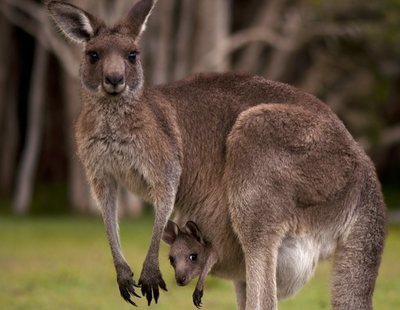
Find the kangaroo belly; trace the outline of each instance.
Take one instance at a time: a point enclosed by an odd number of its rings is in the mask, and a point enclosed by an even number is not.
[[[312,276],[319,260],[329,256],[332,254],[335,248],[335,241],[331,238],[295,237],[297,238],[287,237],[289,238],[284,239],[279,249],[278,255],[277,272],[277,285],[278,299],[284,299],[293,296]]]

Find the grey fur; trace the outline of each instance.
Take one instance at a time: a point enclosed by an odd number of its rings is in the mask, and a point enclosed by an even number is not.
[[[246,297],[246,288],[245,261],[242,259],[236,260],[230,251],[223,254],[225,260],[232,259],[231,263],[236,264],[233,269],[237,272],[231,276],[225,266],[219,262],[218,251],[210,242],[199,242],[197,236],[183,228],[182,230],[170,220],[163,234],[163,240],[171,246],[170,251],[171,264],[174,268],[177,281],[179,285],[185,285],[189,284],[191,280],[198,276],[199,278],[193,296],[193,301],[196,307],[201,307],[201,298],[197,297],[199,291],[203,297],[204,283],[206,278],[209,273],[216,275],[221,275],[226,278],[234,281],[237,297],[238,309],[245,309]],[[326,239],[319,241],[309,237],[303,236],[298,238],[290,237],[283,239],[278,251],[278,258],[276,275],[277,295],[278,299],[285,299],[293,296],[312,276],[319,260],[327,258],[330,254],[334,252],[334,242],[324,244],[327,240]],[[197,257],[197,262],[192,262],[189,257],[195,253]],[[238,240],[236,244],[230,244],[231,248],[240,247]],[[184,284],[180,279],[185,278]],[[233,231],[225,233],[235,233]],[[199,231],[198,235],[203,233]]]
[[[140,0],[126,17],[113,27],[108,27],[88,13],[61,1],[51,1],[48,5],[52,17],[70,38],[84,44],[85,54],[82,58],[81,69],[83,108],[76,127],[78,154],[83,163],[95,197],[102,211],[121,294],[125,300],[133,304],[130,295],[135,295],[133,274],[121,251],[118,236],[115,195],[119,182],[155,206],[155,219],[150,247],[144,263],[139,283],[149,303],[159,298],[159,287],[166,289],[159,269],[158,252],[163,231],[173,210],[181,224],[193,219],[215,249],[216,263],[214,267],[218,275],[232,279],[237,283],[239,305],[246,294],[246,309],[275,309],[277,304],[276,274],[279,248],[285,241],[305,238],[316,245],[333,244],[332,248],[318,247],[319,256],[329,255],[336,247],[332,303],[334,309],[371,309],[373,290],[383,247],[385,231],[385,210],[380,188],[373,165],[332,111],[316,98],[287,85],[248,75],[230,74],[199,75],[179,82],[152,88],[145,88],[138,47],[138,41],[154,4],[154,0]],[[244,280],[247,288],[243,294]]]

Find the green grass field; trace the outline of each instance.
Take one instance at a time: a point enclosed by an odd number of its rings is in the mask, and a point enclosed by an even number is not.
[[[46,218],[18,219],[3,216],[0,220],[0,309],[108,309],[132,309],[119,296],[110,253],[101,221],[97,219],[65,218]],[[400,226],[390,226],[387,242],[374,299],[375,309],[400,309]],[[151,217],[147,216],[139,220],[126,220],[121,223],[121,235],[124,252],[138,279],[151,234]],[[280,303],[280,309],[329,309],[329,280],[330,262],[321,264],[313,280],[292,299]],[[184,288],[178,287],[174,282],[172,269],[167,260],[168,247],[163,245],[161,256],[161,268],[169,290],[168,293],[162,293],[158,306],[151,305],[150,309],[195,309],[191,301],[191,297],[195,282]],[[209,277],[206,284],[204,300],[204,309],[235,309],[235,298],[231,282]],[[140,308],[148,308],[143,298],[137,301]]]

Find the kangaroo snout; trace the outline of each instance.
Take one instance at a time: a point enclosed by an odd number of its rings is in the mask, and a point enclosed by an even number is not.
[[[117,52],[113,51],[104,56],[103,73],[103,88],[108,94],[112,95],[116,95],[121,93],[125,90],[126,86],[126,68],[124,60]]]
[[[103,85],[105,91],[110,94],[115,95],[120,93],[124,90],[126,85],[125,83],[125,79],[124,75],[116,73],[111,74],[105,75]]]
[[[184,285],[188,284],[187,281],[187,277],[185,276],[180,276],[178,277],[177,275],[176,280],[177,284],[180,286],[186,286]]]

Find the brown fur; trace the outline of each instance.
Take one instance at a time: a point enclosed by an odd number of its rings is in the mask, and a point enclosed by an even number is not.
[[[138,42],[154,3],[150,0],[140,0],[119,24],[110,28],[86,12],[60,1],[50,1],[49,9],[55,21],[69,37],[85,46],[81,69],[83,108],[76,127],[78,154],[84,165],[95,196],[101,208],[117,274],[121,294],[129,303],[135,293],[131,270],[122,254],[118,238],[115,196],[118,182],[155,205],[155,218],[152,239],[139,281],[142,291],[150,304],[153,297],[157,303],[160,287],[165,289],[158,262],[159,245],[163,232],[172,211],[182,224],[192,218],[217,250],[217,264],[221,265],[221,276],[246,280],[236,283],[240,306],[246,304],[246,309],[275,309],[277,301],[276,276],[278,250],[284,239],[309,238],[318,245],[327,237],[336,249],[332,304],[337,309],[371,309],[371,298],[384,241],[385,211],[380,189],[372,164],[331,110],[316,98],[287,85],[248,75],[228,74],[203,74],[170,84],[151,88],[144,88]],[[122,75],[123,82],[111,85],[108,80]],[[238,261],[244,260],[244,270],[237,270]],[[321,256],[333,253],[328,249],[323,249]],[[349,277],[356,272],[358,277]]]

